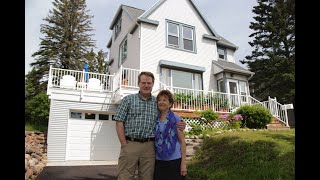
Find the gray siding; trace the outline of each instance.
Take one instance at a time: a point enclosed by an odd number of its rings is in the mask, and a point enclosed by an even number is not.
[[[77,110],[81,110],[84,112],[91,111],[102,112],[100,111],[106,112],[115,113],[117,106],[115,105],[106,105],[93,103],[75,102],[70,101],[56,100],[52,99],[51,101],[50,110],[48,130],[48,135],[47,144],[48,142],[47,150],[48,162],[61,161],[65,161],[66,149],[67,131],[69,115],[69,109]]]
[[[114,59],[114,61],[110,67],[110,74],[116,73],[119,68],[118,63],[119,65],[119,47],[121,43],[127,35],[128,50],[127,57],[127,58],[124,63],[123,66],[129,68],[136,68],[138,69],[137,63],[139,63],[139,56],[140,52],[139,43],[136,42],[139,42],[139,33],[138,29],[132,34],[129,33],[129,31],[135,22],[133,20],[126,11],[122,11],[121,15],[122,19],[121,30],[119,34],[116,39],[114,35],[115,33],[113,28],[112,39],[112,44],[110,48],[110,53],[109,60]]]

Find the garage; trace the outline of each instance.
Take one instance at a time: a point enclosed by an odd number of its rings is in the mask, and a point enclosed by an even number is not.
[[[95,161],[117,161],[119,156],[120,148],[120,144],[116,132],[115,125],[115,121],[112,121],[113,114],[107,114],[99,112],[85,112],[73,111],[71,110],[69,114],[68,126],[67,130],[66,159],[68,161],[74,160]]]

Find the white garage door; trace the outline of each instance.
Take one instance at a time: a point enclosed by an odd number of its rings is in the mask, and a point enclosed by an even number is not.
[[[120,144],[116,132],[115,126],[115,122],[111,120],[112,115],[107,115],[96,113],[70,112],[70,118],[68,122],[67,150],[66,153],[66,160],[88,160],[92,161],[97,160],[110,161],[114,161],[118,160],[120,149]]]

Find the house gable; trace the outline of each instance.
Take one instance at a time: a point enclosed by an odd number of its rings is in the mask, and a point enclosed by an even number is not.
[[[148,70],[155,73],[156,79],[160,79],[160,74],[161,68],[159,65],[159,60],[167,60],[190,65],[193,66],[205,67],[206,71],[203,74],[203,89],[212,89],[210,80],[212,60],[216,59],[217,54],[216,45],[216,41],[204,38],[203,35],[207,34],[217,38],[211,31],[208,25],[207,25],[190,0],[177,0],[173,1],[163,0],[164,1],[159,1],[152,7],[139,17],[159,22],[160,24],[156,25],[140,22],[141,34],[141,47],[140,70]],[[176,48],[168,45],[168,23],[172,23],[171,22],[178,25],[181,34],[184,27],[190,27],[192,31],[194,50],[186,50],[182,47]],[[179,42],[183,40],[181,35]]]
[[[229,41],[219,35],[218,34],[210,24],[205,17],[201,12],[193,0],[187,0],[198,18],[202,21],[204,26],[208,29],[208,33],[202,34],[203,38],[214,41],[219,45],[228,49],[229,49],[234,52],[238,49],[238,47]],[[152,15],[168,0],[159,0],[151,7],[140,16],[138,22],[148,22],[147,20],[156,22],[155,25],[158,25],[157,20],[153,20],[154,16]],[[175,6],[173,7],[181,7],[181,9],[186,9],[183,7],[179,6],[179,2],[175,0]],[[135,25],[135,26],[132,32],[136,29],[137,25]],[[233,61],[231,60],[231,62],[235,62]],[[189,15],[185,16],[188,17],[188,16]],[[233,52],[232,55],[234,54]]]
[[[109,69],[111,74],[115,73],[118,69],[120,65],[124,65],[129,68],[139,68],[139,60],[138,62],[139,56],[139,43],[138,36],[139,38],[139,33],[130,34],[130,28],[137,23],[138,17],[145,11],[140,9],[124,5],[121,5],[117,11],[111,23],[109,28],[113,31],[112,36],[106,46],[110,49],[110,54],[109,58],[111,63]],[[118,35],[115,31],[116,26],[121,18],[121,29]],[[121,47],[125,40],[127,40],[126,44],[127,48],[125,53],[121,53],[119,52],[125,48]],[[124,54],[125,54],[127,58],[123,60]],[[130,58],[130,62],[126,60]]]
[[[193,1],[194,0],[188,0],[193,7],[195,11],[199,14],[199,16],[203,21],[209,29],[212,35],[212,36],[216,37],[220,37],[219,36],[213,28],[208,22],[204,16],[199,10],[199,9]],[[158,6],[160,6],[167,0],[160,0],[158,1],[150,8],[139,17],[139,19],[141,18],[145,19],[149,18],[150,15],[160,7]]]

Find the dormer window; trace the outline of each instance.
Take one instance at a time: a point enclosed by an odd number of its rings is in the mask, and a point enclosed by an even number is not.
[[[218,59],[226,60],[226,48],[218,47],[217,46],[218,55]]]
[[[115,28],[115,39],[117,37],[121,30],[121,21],[122,21],[120,17],[115,25],[114,30]]]
[[[194,27],[192,26],[168,20],[167,23],[167,46],[183,50],[195,52],[195,42]]]

